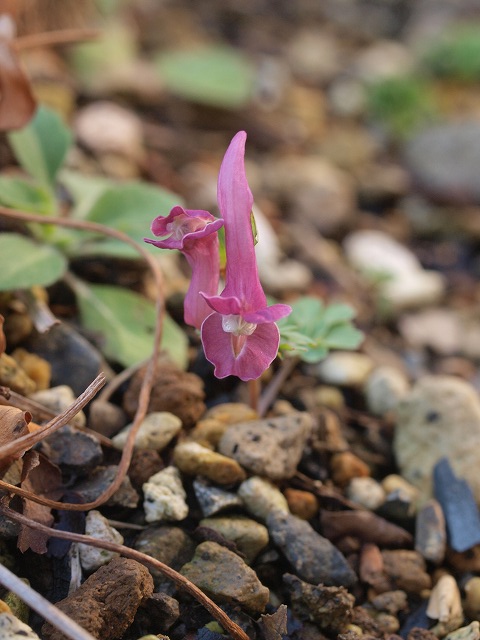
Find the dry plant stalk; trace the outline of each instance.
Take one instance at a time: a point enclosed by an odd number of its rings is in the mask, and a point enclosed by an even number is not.
[[[185,591],[203,605],[224,629],[236,640],[249,640],[248,635],[235,623],[231,620],[223,610],[219,607],[195,585],[182,575],[163,563],[139,551],[111,542],[95,539],[89,536],[65,531],[56,530],[31,520],[7,507],[0,507],[0,513],[9,518],[49,536],[81,543],[115,552],[125,557],[129,558],[156,569],[174,582],[177,587]]]

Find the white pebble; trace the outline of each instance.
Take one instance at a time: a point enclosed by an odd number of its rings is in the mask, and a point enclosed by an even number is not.
[[[123,537],[117,530],[110,526],[106,518],[98,510],[91,510],[86,517],[85,533],[95,539],[112,542],[122,545],[124,541]],[[79,546],[80,560],[82,567],[85,571],[93,571],[106,564],[114,557],[119,555],[118,553],[95,547],[81,543]]]
[[[377,481],[370,477],[354,477],[350,482],[346,491],[348,498],[354,502],[370,510],[374,510],[380,507],[385,502],[386,494],[382,486]]]
[[[4,612],[0,614],[0,640],[14,640],[20,638],[23,640],[40,640],[38,635],[28,626],[11,613]]]
[[[275,485],[268,481],[258,476],[254,476],[242,482],[238,490],[238,495],[243,501],[248,512],[260,519],[266,521],[269,514],[273,511],[279,510],[286,513],[289,513],[288,503],[285,497]]]
[[[182,425],[181,419],[169,412],[153,412],[148,414],[140,426],[135,439],[135,447],[142,449],[147,449],[160,451],[165,448],[174,437],[180,432]],[[130,433],[132,425],[128,425],[111,440],[116,448],[122,450]]]
[[[144,506],[146,521],[153,522],[162,520],[177,521],[184,519],[188,514],[188,506],[186,503],[186,493],[183,487],[180,474],[177,468],[170,466],[152,476],[143,486],[144,498]]]

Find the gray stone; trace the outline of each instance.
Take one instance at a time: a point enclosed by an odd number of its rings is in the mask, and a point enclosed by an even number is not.
[[[242,499],[234,493],[209,485],[204,481],[200,479],[196,479],[193,484],[194,491],[204,517],[212,516],[227,509],[236,508],[243,506]]]
[[[352,586],[358,579],[340,551],[326,538],[317,533],[309,523],[292,515],[276,511],[267,516],[267,524],[272,540],[281,550],[292,566],[296,574],[305,581],[315,585],[322,583],[328,586]]]
[[[183,566],[181,570],[182,574],[208,595],[218,602],[238,605],[253,613],[263,613],[269,598],[269,590],[261,584],[256,574],[237,554],[214,542],[207,541],[200,544],[197,548],[192,561]]]
[[[405,374],[397,368],[386,365],[377,367],[371,372],[366,381],[364,389],[367,405],[369,410],[376,415],[381,416],[393,410],[401,399],[408,393],[409,387],[409,383]]]
[[[287,500],[278,488],[268,480],[256,476],[252,476],[241,484],[238,491],[238,495],[243,502],[248,512],[261,520],[266,521],[270,513],[277,511],[289,513]]]
[[[81,475],[89,472],[102,462],[103,458],[103,453],[100,444],[93,435],[78,430],[68,425],[57,430],[55,433],[41,441],[38,446],[40,451],[46,455],[51,462],[59,466],[63,471],[70,472]]]
[[[402,474],[407,480],[420,489],[424,500],[432,496],[432,473],[435,465],[443,456],[448,459],[456,475],[466,480],[470,486],[478,504],[480,500],[480,477],[477,471],[480,458],[480,400],[474,387],[461,379],[451,376],[425,376],[414,386],[412,390],[398,405],[395,434],[393,446],[396,459]]]
[[[247,563],[251,564],[257,556],[267,545],[269,540],[268,531],[264,526],[252,519],[240,516],[206,518],[200,521],[200,525],[211,528],[220,533],[227,539],[233,541],[241,552],[245,555]]]
[[[307,413],[299,412],[284,416],[234,425],[226,430],[219,443],[219,451],[223,454],[233,458],[244,467],[253,473],[276,480],[289,478],[294,475],[313,425],[313,418]]]
[[[416,517],[415,536],[415,550],[419,552],[425,560],[437,565],[442,563],[445,556],[447,540],[445,519],[441,507],[437,501],[433,499],[426,502],[419,510]]]
[[[119,544],[123,544],[124,540],[123,536],[114,528],[110,526],[106,518],[98,510],[92,510],[87,513],[85,527],[85,534],[97,539]],[[83,569],[87,571],[93,571],[106,564],[114,557],[119,555],[118,553],[80,543],[79,548],[80,561]]]
[[[114,480],[118,473],[118,465],[110,465],[106,467],[98,466],[83,480],[74,485],[73,490],[81,496],[86,503],[95,501],[108,487]],[[107,507],[117,505],[133,509],[138,506],[139,495],[132,486],[129,478],[127,475],[123,480],[119,488],[106,503]]]

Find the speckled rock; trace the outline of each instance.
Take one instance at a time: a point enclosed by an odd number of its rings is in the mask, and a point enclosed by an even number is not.
[[[223,485],[235,484],[242,481],[246,478],[246,474],[244,470],[236,461],[226,456],[213,451],[196,442],[191,441],[179,443],[174,450],[174,461],[177,467],[184,473],[188,475],[201,475],[216,483]]]
[[[269,590],[261,584],[256,574],[238,555],[216,543],[208,541],[200,544],[197,548],[193,560],[182,567],[181,573],[213,599],[220,603],[229,603],[238,605],[250,612],[255,613],[263,612],[269,598]]]
[[[393,410],[401,399],[407,394],[410,386],[406,375],[400,370],[390,366],[385,365],[376,368],[371,372],[366,381],[364,389],[367,404],[369,411],[377,415],[381,416]]]
[[[317,365],[313,365],[315,370],[324,383],[335,385],[350,386],[363,386],[374,365],[373,360],[368,356],[361,353],[336,351],[331,353]]]
[[[313,424],[313,418],[307,413],[298,413],[257,421],[253,421],[234,425],[227,429],[219,443],[219,451],[225,455],[233,458],[244,467],[253,473],[275,480],[289,478],[293,476],[302,455],[306,441],[311,432]]]
[[[431,587],[431,578],[426,569],[426,562],[418,552],[409,550],[402,549],[400,550],[383,550],[381,553],[385,572],[391,581],[391,589],[398,589],[406,591],[408,593],[420,594],[422,591]]]
[[[169,412],[152,412],[146,416],[139,428],[135,440],[135,447],[145,449],[150,449],[160,451],[165,448],[174,437],[180,432],[182,425],[181,419]],[[122,450],[125,444],[131,429],[131,425],[128,425],[111,440],[116,448]]]
[[[153,581],[147,568],[134,560],[123,558],[114,558],[109,564],[99,569],[93,574],[71,595],[55,605],[94,636],[103,640],[113,640],[120,638],[133,621],[136,612],[142,600],[153,593]],[[47,622],[42,627],[43,637],[47,640],[65,640],[65,635]]]
[[[186,532],[180,527],[169,525],[162,525],[160,526],[153,526],[146,529],[139,534],[133,546],[137,550],[154,558],[176,570],[180,569],[184,564],[190,561],[194,554],[195,550],[195,544]],[[155,582],[157,590],[160,585],[165,585],[172,587],[171,581],[165,578],[161,572],[152,567],[150,571]]]
[[[200,521],[200,525],[211,528],[220,533],[228,540],[232,540],[240,551],[245,555],[247,564],[251,564],[260,552],[267,546],[269,539],[267,528],[254,520],[240,516],[231,516],[227,517],[206,518]]]
[[[143,485],[145,518],[147,522],[153,522],[161,520],[169,520],[174,521],[184,519],[188,514],[188,506],[186,502],[186,493],[183,486],[178,468],[171,466],[164,469],[153,476]]]
[[[269,481],[257,476],[253,476],[242,483],[238,490],[238,495],[242,500],[248,512],[261,520],[266,521],[270,513],[274,511],[279,511],[285,513],[289,513],[287,500],[277,487]]]
[[[0,615],[0,640],[40,640],[39,636],[26,624],[11,613],[7,612],[2,612]]]
[[[356,576],[344,557],[330,541],[319,534],[311,527],[309,523],[294,516],[277,510],[267,517],[267,525],[272,540],[281,550],[292,566],[296,574],[302,579],[314,585],[322,583],[328,586],[351,586],[357,581]]]
[[[114,528],[110,526],[106,518],[98,510],[92,510],[87,513],[85,527],[85,534],[97,539],[112,542],[119,544],[123,544],[124,540],[123,536]],[[93,571],[106,564],[114,557],[120,554],[114,552],[84,544],[78,544],[79,550],[80,560],[82,567],[85,571]]]
[[[194,492],[201,509],[204,517],[212,516],[221,512],[227,509],[243,507],[243,500],[236,494],[214,486],[210,486],[204,479],[196,479],[193,483]]]
[[[449,633],[445,638],[445,640],[479,640],[480,636],[480,624],[478,620],[475,620],[468,625],[461,627]]]
[[[435,464],[443,457],[447,457],[455,473],[468,482],[475,496],[477,503],[480,502],[480,477],[477,471],[479,462],[480,438],[480,400],[474,387],[459,378],[447,376],[425,376],[419,380],[410,393],[397,407],[397,421],[394,440],[394,453],[403,476],[421,490],[424,500],[431,496],[432,488],[432,471]]]

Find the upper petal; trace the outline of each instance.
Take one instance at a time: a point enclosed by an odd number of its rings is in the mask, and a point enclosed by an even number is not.
[[[212,295],[207,295],[205,291],[201,291],[200,293],[212,310],[217,312],[222,315],[241,315],[242,309],[241,301],[236,296]]]
[[[168,216],[160,216],[154,219],[151,226],[152,233],[157,236],[169,236],[162,240],[145,239],[146,242],[162,248],[176,249],[181,250],[187,249],[199,240],[217,231],[223,224],[223,220],[216,218],[206,210],[187,210],[180,206],[176,206],[170,212]]]
[[[265,308],[242,314],[243,319],[248,323],[261,324],[269,322],[275,322],[288,315],[291,313],[292,309],[289,305],[283,304],[276,304]]]

